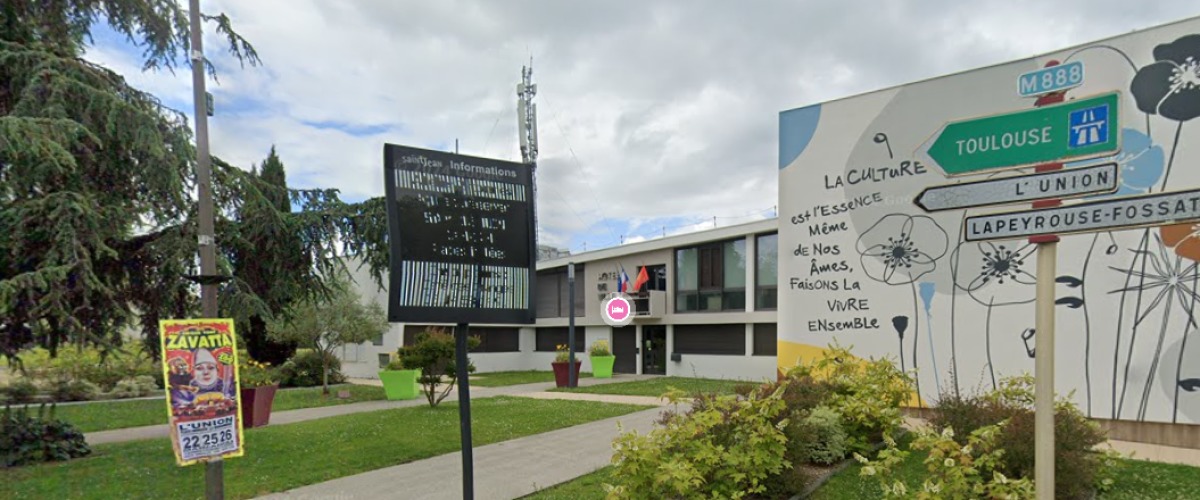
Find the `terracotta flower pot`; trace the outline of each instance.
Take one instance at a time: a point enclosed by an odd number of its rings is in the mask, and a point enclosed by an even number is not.
[[[556,387],[568,387],[569,381],[568,362],[552,362],[552,367],[555,375]],[[579,374],[582,362],[581,360],[576,360],[574,368],[576,383],[579,379]]]
[[[244,387],[240,389],[241,407],[241,414],[244,428],[252,428],[268,425],[275,395],[278,388],[278,384],[273,385],[254,387]]]

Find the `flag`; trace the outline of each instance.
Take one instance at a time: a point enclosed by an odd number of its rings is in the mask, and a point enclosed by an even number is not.
[[[638,292],[643,285],[648,282],[649,278],[645,267],[643,266],[639,272],[631,288],[634,293]]]
[[[625,293],[628,286],[630,279],[626,273],[622,264],[618,278],[618,292]]]

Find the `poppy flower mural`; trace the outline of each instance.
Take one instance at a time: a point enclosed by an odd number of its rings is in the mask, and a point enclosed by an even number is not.
[[[780,256],[781,285],[778,312],[780,349],[817,349],[836,341],[863,357],[887,357],[916,374],[918,400],[932,402],[949,391],[992,385],[1001,377],[1032,373],[1035,355],[1036,246],[1025,239],[964,243],[965,217],[1022,208],[1018,206],[924,213],[912,199],[925,188],[981,178],[948,176],[930,164],[922,145],[945,125],[1032,108],[1035,100],[1020,95],[1016,84],[1022,76],[1060,63],[1087,69],[1078,87],[1057,91],[1065,102],[1118,92],[1119,120],[1111,125],[1121,144],[1116,154],[1066,163],[1066,168],[1116,161],[1119,173],[1117,192],[1086,198],[1091,201],[1200,188],[1200,136],[1188,123],[1200,115],[1200,22],[1199,18],[1119,36],[1045,55],[781,112],[780,119],[780,214],[780,247],[836,249],[833,254]],[[1091,417],[1200,424],[1200,343],[1193,338],[1200,324],[1195,315],[1200,298],[1200,222],[1061,236],[1056,277],[1057,345],[1071,347],[1056,369],[1057,392],[1072,397]],[[987,172],[995,178],[1032,173],[1029,167]],[[851,299],[860,306],[851,311],[839,306]],[[1020,214],[1007,222],[1022,225]]]

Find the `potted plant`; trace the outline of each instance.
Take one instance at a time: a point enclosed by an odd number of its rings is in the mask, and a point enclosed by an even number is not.
[[[554,372],[557,387],[567,387],[569,384],[569,374],[568,370],[569,360],[569,353],[567,345],[556,345],[556,357],[554,362],[552,362],[552,367]],[[582,360],[576,359],[574,366],[575,380],[578,381]]]
[[[379,377],[384,387],[387,400],[403,400],[416,399],[418,395],[417,380],[421,373],[421,369],[405,369],[400,357],[394,355],[385,368],[379,372]]]
[[[591,361],[593,377],[598,378],[611,378],[615,357],[611,352],[609,348],[608,341],[603,339],[597,341],[592,344],[589,350],[589,357]]]
[[[245,352],[238,356],[242,362],[238,372],[240,389],[241,413],[244,428],[251,428],[264,426],[269,423],[274,397],[279,386],[269,366],[252,360]]]

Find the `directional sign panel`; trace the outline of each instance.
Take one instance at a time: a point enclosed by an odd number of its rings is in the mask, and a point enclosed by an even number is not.
[[[1055,105],[946,124],[918,149],[918,154],[923,154],[947,175],[959,175],[977,173],[1003,168],[1023,166],[1064,160],[1108,156],[1119,150],[1119,136],[1118,132],[1120,93],[1114,92],[1094,97],[1070,101]]]
[[[1068,198],[1095,194],[1115,192],[1118,188],[1118,166],[1115,162],[1092,166],[980,181],[935,186],[924,189],[913,202],[927,212],[933,212],[1031,201],[1054,198]]]
[[[1051,208],[999,213],[966,218],[964,237],[968,242],[1020,238],[1040,235],[1106,231],[1200,221],[1200,189],[1124,197]]]

